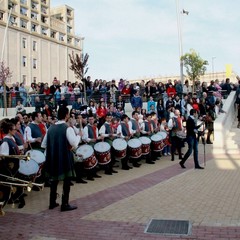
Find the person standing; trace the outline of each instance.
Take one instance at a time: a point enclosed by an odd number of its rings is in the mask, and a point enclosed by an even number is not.
[[[69,118],[69,112],[68,108],[61,107],[58,111],[58,122],[50,127],[42,143],[42,147],[46,148],[46,159],[45,166],[46,172],[51,180],[50,191],[50,202],[49,209],[54,209],[60,205],[56,202],[57,194],[57,188],[59,181],[63,181],[63,189],[61,211],[68,211],[77,209],[77,206],[69,205],[69,198],[71,182],[71,178],[75,176],[74,167],[74,159],[73,152],[70,150],[77,147],[81,139],[80,135],[76,135],[73,128],[66,123]]]
[[[203,123],[203,121],[200,125],[196,126],[196,122],[197,112],[195,109],[191,109],[190,111],[190,115],[187,120],[186,124],[187,136],[188,150],[182,159],[179,163],[182,168],[186,168],[184,165],[186,161],[189,157],[191,154],[193,150],[194,153],[194,157],[193,155],[194,161],[195,169],[205,169],[199,165],[198,156],[198,143],[196,135],[198,131],[198,129]]]

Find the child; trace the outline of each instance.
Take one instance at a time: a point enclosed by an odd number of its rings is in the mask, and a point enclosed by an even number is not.
[[[160,121],[160,131],[167,133],[167,138],[169,137],[168,134],[169,136],[169,131],[165,117],[164,119],[163,117]],[[162,152],[164,156],[169,155],[171,155],[170,144],[169,142],[164,148],[162,151]]]

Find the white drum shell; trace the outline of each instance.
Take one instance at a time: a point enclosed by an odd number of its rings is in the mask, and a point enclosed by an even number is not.
[[[100,152],[101,153],[109,151],[111,147],[110,144],[109,144],[106,142],[99,142],[94,145],[94,149],[96,152]]]
[[[146,137],[142,136],[144,137],[140,137],[139,139],[141,142],[143,144],[148,145],[146,144],[151,144],[151,142],[150,138]]]
[[[34,160],[35,161],[39,164],[40,164],[44,163],[46,159],[45,158],[44,152],[43,154],[41,151],[32,149],[32,150],[27,151],[26,154],[26,155],[30,154],[30,159]]]
[[[24,160],[20,160],[19,165],[19,167],[18,172],[24,175],[28,176],[37,174],[39,170],[39,166],[37,162],[31,159],[31,160],[26,161]]]
[[[130,139],[128,142],[128,146],[131,148],[137,148],[141,147],[142,143],[139,139]]]

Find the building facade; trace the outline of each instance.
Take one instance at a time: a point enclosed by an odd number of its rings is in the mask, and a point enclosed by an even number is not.
[[[50,8],[50,0],[2,0],[0,3],[0,38],[1,60],[5,62],[5,65],[9,67],[12,72],[12,77],[8,83],[23,82],[28,86],[33,82],[47,82],[51,84],[54,76],[62,82],[66,80],[73,82],[76,80],[73,72],[69,68],[69,54],[76,53],[80,55],[82,52],[83,38],[75,35],[74,22],[74,9],[66,5],[54,8]]]

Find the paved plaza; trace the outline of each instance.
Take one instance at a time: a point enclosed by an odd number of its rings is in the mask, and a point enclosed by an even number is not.
[[[26,201],[26,206],[22,209],[12,208],[11,204],[4,207],[5,216],[0,218],[0,233],[1,239],[6,239],[53,240],[57,239],[64,240],[70,239],[117,240],[174,239],[240,239],[240,165],[239,152],[235,150],[231,153],[225,154],[220,151],[216,154],[212,152],[213,145],[206,145],[206,165],[204,170],[194,170],[192,156],[186,163],[186,169],[179,168],[179,160],[170,161],[170,156],[164,156],[153,165],[143,163],[141,167],[126,171],[118,169],[118,173],[111,176],[105,175],[101,172],[102,178],[94,181],[88,181],[88,184],[74,184],[71,191],[71,203],[78,206],[78,210],[67,212],[61,212],[59,207],[53,210],[48,210],[49,187],[40,192],[29,192]],[[189,235],[182,236],[178,235],[165,235],[145,233],[145,230],[151,219],[174,220],[189,220],[192,227]],[[233,126],[230,140],[238,144],[238,137],[240,130]],[[199,147],[199,154],[200,162],[204,165],[204,148],[200,142]]]

